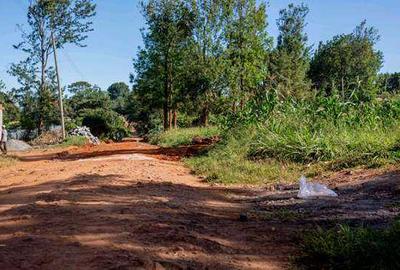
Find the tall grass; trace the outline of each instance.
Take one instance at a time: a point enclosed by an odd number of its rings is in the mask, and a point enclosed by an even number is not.
[[[302,163],[308,163],[322,161],[340,161],[344,163],[348,162],[350,166],[372,161],[382,158],[386,159],[397,158],[397,150],[400,137],[399,114],[400,104],[396,100],[392,103],[347,104],[339,103],[333,105],[327,102],[318,106],[312,103],[292,104],[284,104],[276,108],[264,123],[258,125],[256,137],[250,148],[249,156],[256,158],[275,158],[281,161],[290,161]]]
[[[395,162],[400,159],[400,98],[395,98],[362,104],[358,103],[346,103],[334,98],[320,98],[310,101],[295,102],[291,101],[278,102],[262,117],[257,117],[256,121],[246,118],[236,120],[236,124],[224,133],[224,141],[205,156],[191,159],[187,161],[194,171],[207,176],[210,181],[226,183],[269,183],[278,181],[283,182],[296,180],[301,174],[313,176],[329,171],[358,166],[374,167]]]
[[[395,222],[389,229],[379,230],[368,228],[351,228],[345,225],[340,226],[336,229],[325,230],[321,229],[307,233],[303,238],[301,246],[301,256],[295,260],[299,269],[370,269],[383,270],[400,269],[400,222]]]

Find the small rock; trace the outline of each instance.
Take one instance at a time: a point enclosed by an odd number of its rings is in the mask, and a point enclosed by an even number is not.
[[[242,222],[247,222],[248,221],[248,217],[247,214],[243,213],[241,213],[239,217],[239,220]]]

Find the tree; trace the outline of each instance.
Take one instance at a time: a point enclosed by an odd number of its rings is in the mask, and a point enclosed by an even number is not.
[[[191,111],[194,107],[196,113],[200,113],[199,120],[200,124],[206,126],[208,123],[208,117],[213,104],[219,97],[225,83],[223,69],[223,37],[222,32],[224,24],[223,21],[224,1],[220,0],[189,0],[189,7],[194,17],[194,24],[191,41],[189,45],[189,52],[184,62],[185,68],[184,80],[186,92],[181,94],[187,100],[191,100],[193,104],[190,107]]]
[[[111,99],[111,100],[115,100],[121,97],[126,97],[129,93],[129,87],[126,83],[122,82],[116,82],[118,83],[113,83],[107,90]]]
[[[14,126],[19,122],[20,116],[20,112],[18,106],[16,106],[11,93],[5,91],[6,88],[4,83],[1,79],[0,82],[0,103],[3,107],[3,124],[7,125],[8,126],[12,125]]]
[[[256,91],[261,85],[268,72],[265,63],[267,59],[268,52],[270,51],[272,41],[266,30],[267,26],[266,13],[266,4],[262,2],[258,6],[256,0],[230,0],[232,1],[225,1],[224,21],[225,19],[224,32],[224,41],[226,48],[224,52],[225,58],[225,70],[230,90],[230,94],[233,99],[233,109],[235,110],[238,100],[242,108],[249,96],[254,95]]]
[[[182,0],[151,0],[142,3],[143,11],[147,25],[147,31],[143,33],[144,45],[144,49],[140,51],[136,61],[144,61],[144,63],[134,63],[134,66],[139,68],[136,72],[135,82],[143,82],[142,77],[146,77],[151,80],[162,80],[163,93],[161,98],[163,105],[163,125],[165,130],[171,128],[175,118],[176,120],[177,101],[176,97],[179,90],[179,80],[177,79],[184,69],[182,63],[185,49],[193,27],[193,16]],[[159,73],[147,72],[147,69],[153,71],[158,69]],[[149,75],[158,76],[155,78],[148,78]],[[140,74],[141,70],[145,74]],[[144,69],[139,69],[144,66]]]
[[[96,87],[92,87],[79,91],[74,95],[67,101],[68,106],[71,110],[68,114],[74,119],[83,115],[86,111],[93,110],[100,108],[105,109],[103,110],[111,111],[111,101],[108,93]]]
[[[127,104],[130,91],[129,87],[126,83],[122,82],[118,82],[111,85],[107,90],[108,93],[111,99],[112,105],[113,110],[122,115],[126,115],[127,113]]]
[[[55,76],[54,71],[51,67],[46,70],[46,83],[47,87],[42,91],[38,91],[40,88],[40,79],[37,70],[37,66],[35,66],[30,63],[30,59],[25,60],[16,65],[12,65],[8,72],[12,75],[16,76],[21,87],[12,89],[12,93],[21,109],[21,126],[28,131],[32,131],[41,127],[43,128],[47,128],[52,124],[56,124],[58,120],[54,117],[57,113],[57,104],[55,84]]]
[[[136,129],[139,134],[147,134],[150,130],[155,129],[158,123],[154,123],[153,118],[162,119],[163,115],[158,112],[164,108],[163,90],[164,80],[158,76],[160,75],[162,70],[161,63],[158,58],[159,57],[153,50],[149,50],[149,44],[146,45],[146,38],[145,41],[145,46],[148,49],[141,49],[133,63],[136,74],[135,75],[131,74],[131,81],[133,84],[133,88],[128,98],[127,112],[129,120],[136,123]]]
[[[343,99],[369,100],[377,90],[377,76],[383,62],[382,52],[378,51],[374,47],[379,39],[378,31],[372,27],[367,27],[365,20],[350,34],[344,34],[336,36],[331,40],[325,43],[320,43],[311,62],[310,71],[310,76],[315,87],[329,96],[338,90]]]
[[[280,11],[280,17],[277,21],[278,28],[280,32],[278,37],[277,46],[271,56],[270,62],[271,70],[271,74],[269,78],[269,82],[276,90],[279,95],[284,97],[293,96],[299,98],[305,96],[310,87],[310,83],[307,77],[307,73],[309,68],[309,49],[307,43],[308,38],[305,32],[305,19],[309,11],[308,7],[303,4],[297,6],[290,4],[287,8]]]
[[[53,54],[55,49],[61,49],[67,44],[73,44],[79,46],[84,46],[83,42],[87,37],[87,33],[93,30],[91,27],[92,23],[89,19],[95,15],[95,5],[89,0],[35,0],[30,3],[27,14],[28,26],[27,30],[20,27],[22,34],[22,42],[14,46],[16,48],[28,54],[28,57],[23,61],[17,64],[13,64],[10,70],[11,74],[18,77],[29,75],[30,81],[35,82],[36,90],[38,92],[37,121],[37,126],[40,131],[44,131],[46,121],[49,103],[49,89],[51,86],[48,79],[48,74],[53,70],[49,65],[49,57]]]
[[[99,87],[95,86],[91,86],[93,85],[88,82],[84,81],[80,81],[72,83],[71,84],[67,86],[68,93],[69,92],[73,94],[76,94],[82,91],[90,89],[95,89]]]

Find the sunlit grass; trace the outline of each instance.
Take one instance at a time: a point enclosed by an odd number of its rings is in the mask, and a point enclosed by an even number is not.
[[[192,128],[184,128],[172,129],[162,133],[156,134],[150,137],[150,143],[157,144],[163,147],[175,147],[184,145],[188,145],[192,143],[193,138],[197,137],[206,138],[210,138],[214,136],[218,136],[220,134],[220,130],[216,127],[196,127]]]
[[[9,156],[1,155],[0,158],[0,169],[8,167],[13,165],[18,161],[14,158]]]

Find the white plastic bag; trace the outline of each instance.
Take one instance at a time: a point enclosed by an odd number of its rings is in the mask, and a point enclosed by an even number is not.
[[[302,176],[300,179],[300,188],[297,196],[302,199],[306,199],[316,197],[337,197],[338,195],[332,190],[331,190],[324,185],[317,183],[308,183],[306,177]]]

